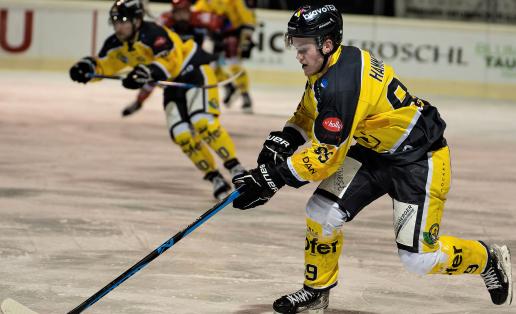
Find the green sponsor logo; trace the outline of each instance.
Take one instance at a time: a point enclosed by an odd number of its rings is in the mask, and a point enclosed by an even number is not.
[[[497,44],[481,43],[477,43],[475,48],[475,52],[483,58],[488,69],[499,70],[503,77],[512,78],[516,78],[516,46],[509,44]]]
[[[423,234],[424,242],[425,242],[430,245],[434,245],[437,241],[439,236],[439,224],[436,223],[431,226],[428,232],[423,232]]]
[[[219,109],[219,105],[217,101],[214,99],[212,99],[208,101],[208,105],[214,109],[218,110]]]

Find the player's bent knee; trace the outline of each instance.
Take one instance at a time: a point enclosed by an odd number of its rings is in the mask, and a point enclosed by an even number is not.
[[[323,196],[318,194],[314,194],[309,200],[307,204],[306,211],[307,217],[321,225],[323,230],[323,235],[330,235],[337,231],[341,228],[343,224],[346,220],[345,214],[341,211],[338,204]]]
[[[398,249],[398,253],[401,261],[405,268],[409,271],[417,274],[424,275],[430,273],[433,268],[439,261],[441,257],[441,252],[442,251],[438,250],[434,252],[420,253],[415,253],[400,249]]]
[[[175,126],[170,129],[170,135],[173,141],[177,144],[182,146],[187,144],[193,141],[193,139],[192,132],[188,123],[182,123]]]
[[[200,134],[217,127],[219,124],[218,119],[212,115],[207,113],[200,113],[193,115],[190,119],[195,130]]]

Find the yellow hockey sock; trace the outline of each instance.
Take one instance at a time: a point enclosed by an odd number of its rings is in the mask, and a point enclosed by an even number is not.
[[[474,240],[466,240],[449,236],[441,236],[439,239],[440,249],[443,254],[440,260],[436,266],[434,266],[430,273],[433,274],[446,274],[450,275],[469,274],[480,274],[484,269],[488,259],[488,255],[486,247],[481,242]]]
[[[328,236],[323,235],[322,226],[317,222],[307,217],[306,219],[307,227],[305,243],[305,279],[304,284],[310,288],[319,289],[331,288],[337,283],[339,271],[338,262],[342,248],[343,238],[343,233],[339,230],[335,230],[332,235]]]
[[[248,93],[249,91],[249,78],[247,72],[240,64],[233,64],[229,66],[229,70],[232,76],[238,73],[243,70],[244,71],[240,76],[235,79],[234,83],[240,91],[242,93]]]
[[[194,135],[190,132],[183,132],[176,136],[175,143],[179,145],[187,157],[193,162],[195,166],[205,174],[216,170],[216,165],[213,157],[206,144],[202,142],[200,136],[196,134]]]
[[[231,159],[236,158],[236,152],[234,143],[229,134],[225,129],[220,123],[218,118],[213,116],[204,116],[193,123],[195,128],[201,136],[203,141],[208,144],[211,149],[225,162]]]
[[[229,76],[222,66],[218,65],[217,65],[214,70],[217,81],[223,81],[229,78]]]

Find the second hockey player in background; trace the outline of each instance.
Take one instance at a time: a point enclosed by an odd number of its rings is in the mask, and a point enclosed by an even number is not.
[[[137,0],[117,0],[110,9],[110,19],[116,33],[107,38],[98,56],[83,58],[70,69],[71,80],[83,83],[89,82],[95,74],[113,75],[127,67],[133,68],[122,82],[124,87],[131,89],[138,89],[152,82],[170,80],[198,85],[216,84],[217,80],[212,68],[208,65],[212,58],[193,40],[182,40],[178,34],[153,22],[143,21],[143,5]],[[218,199],[223,198],[232,189],[218,170],[210,149],[216,153],[232,176],[242,173],[244,170],[236,157],[235,148],[232,139],[219,120],[219,94],[216,88],[205,89],[193,88],[165,87],[163,91],[163,102],[168,130],[173,142],[180,146],[183,152],[213,185],[213,194]]]

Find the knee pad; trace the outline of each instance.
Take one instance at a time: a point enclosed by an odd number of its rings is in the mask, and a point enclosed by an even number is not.
[[[306,211],[307,217],[321,225],[324,236],[329,236],[340,229],[346,220],[346,216],[340,209],[338,204],[323,196],[318,194],[314,194],[309,200],[307,204]]]
[[[409,271],[420,275],[424,275],[430,273],[433,268],[440,262],[443,257],[441,250],[438,250],[434,252],[420,253],[415,253],[400,249],[398,249],[398,253],[401,261],[405,268]]]
[[[193,136],[191,128],[189,124],[185,122],[176,125],[170,128],[170,135],[173,141],[178,144],[181,145],[188,143],[193,140]]]
[[[213,115],[206,113],[200,113],[193,115],[190,119],[190,120],[194,128],[197,132],[201,134],[207,131],[212,125],[216,124],[215,118]]]

